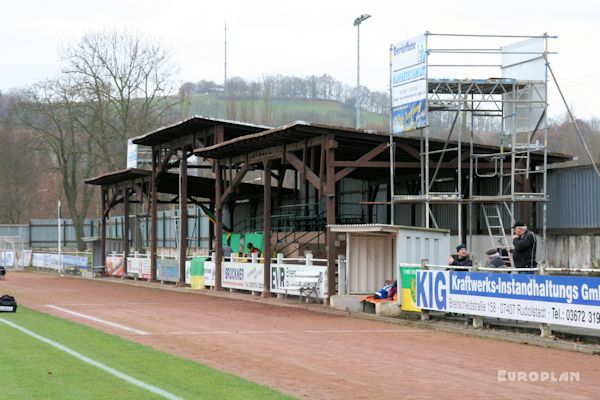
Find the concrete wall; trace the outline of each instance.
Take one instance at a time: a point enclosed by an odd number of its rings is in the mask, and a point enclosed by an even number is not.
[[[548,264],[557,267],[567,267],[574,268],[591,267],[600,268],[600,235],[568,235],[549,235],[547,240],[548,244]]]

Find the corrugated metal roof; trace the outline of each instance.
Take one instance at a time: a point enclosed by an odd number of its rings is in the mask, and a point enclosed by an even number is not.
[[[368,233],[375,232],[383,232],[394,233],[400,230],[406,230],[423,231],[436,232],[449,233],[449,230],[444,229],[426,228],[410,226],[393,225],[385,224],[332,224],[327,226],[334,232],[349,232],[347,233],[360,232]]]
[[[132,181],[136,179],[142,178],[142,188],[145,193],[149,188],[149,182],[151,174],[150,170],[130,169],[126,169],[104,174],[96,177],[85,180],[86,184],[102,186],[107,186]],[[214,198],[215,190],[215,182],[214,178],[188,176],[188,193],[190,196],[203,198]],[[172,173],[165,173],[159,176],[158,189],[158,193],[179,194],[179,175]],[[236,191],[234,196],[238,198],[253,197],[263,197],[263,188],[262,184],[247,183],[240,183]],[[282,193],[288,195],[293,194],[293,189],[286,188],[282,188]]]
[[[339,159],[348,160],[354,160],[364,155],[366,142],[378,144],[389,141],[389,134],[370,130],[364,130],[300,121],[296,121],[290,124],[257,133],[234,138],[214,145],[195,149],[194,153],[198,156],[216,159],[221,159],[233,157],[275,146],[281,146],[328,134],[334,134],[339,145],[335,153],[340,155]],[[420,138],[410,137],[395,137],[394,142],[398,144],[408,144],[418,149],[420,142]],[[500,147],[481,144],[474,144],[477,153],[499,153]],[[548,162],[562,162],[572,158],[567,155],[556,153],[548,153]],[[441,139],[430,139],[430,151],[441,150],[446,142]],[[414,157],[399,149],[396,152],[396,161],[414,161]],[[532,153],[531,157],[541,163],[543,157],[543,153]],[[457,141],[450,141],[449,145],[456,145]],[[463,146],[467,146],[469,142],[463,141]]]
[[[226,137],[236,137],[246,135],[270,129],[272,127],[228,120],[211,118],[200,116],[194,116],[185,120],[169,125],[162,127],[150,132],[134,138],[132,142],[139,145],[154,146],[162,144],[186,135],[197,133],[217,126],[223,126],[224,128]]]
[[[401,228],[398,226],[382,224],[333,224],[326,226],[332,229],[330,230],[333,232],[356,233],[360,232],[361,233],[393,233],[397,232]]]
[[[108,185],[122,182],[126,181],[130,181],[138,178],[142,178],[149,177],[152,172],[148,170],[133,168],[126,169],[120,170],[110,172],[94,177],[83,180],[86,184],[97,185]]]
[[[346,137],[345,145],[347,152],[353,148],[359,149],[361,153],[364,153],[365,147],[365,141],[369,141],[377,143],[385,142],[389,140],[389,134],[370,130],[359,130],[351,128],[314,123],[310,123],[303,121],[295,121],[295,122],[276,128],[261,132],[231,139],[221,143],[206,147],[195,149],[194,153],[199,156],[219,159],[237,156],[249,152],[264,149],[269,147],[289,144],[331,133],[336,134],[336,140],[344,140],[340,137]]]

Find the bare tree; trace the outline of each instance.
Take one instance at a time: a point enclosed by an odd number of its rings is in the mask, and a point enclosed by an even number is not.
[[[23,125],[34,131],[50,151],[60,175],[67,207],[74,222],[78,247],[83,250],[83,224],[88,212],[93,193],[91,187],[83,183],[84,179],[105,171],[124,167],[126,141],[129,137],[144,133],[179,116],[177,106],[183,97],[178,95],[172,82],[174,72],[168,51],[164,50],[160,45],[148,42],[140,36],[124,32],[103,32],[84,35],[80,42],[64,50],[62,56],[63,67],[58,78],[38,83],[28,90],[16,94],[16,100],[13,105],[13,113]]]
[[[66,205],[75,226],[76,235],[79,249],[83,250],[85,246],[82,240],[84,222],[93,194],[91,186],[83,184],[83,179],[95,175],[99,164],[97,158],[98,153],[95,144],[86,133],[85,126],[94,124],[95,115],[87,113],[86,105],[80,102],[76,94],[77,88],[69,79],[55,79],[38,83],[28,90],[14,94],[13,113],[25,127],[30,128],[46,146],[55,162],[61,178],[62,190],[66,198]]]
[[[127,139],[146,132],[161,125],[177,116],[176,107],[182,99],[178,94],[173,80],[175,69],[171,62],[169,51],[159,44],[147,41],[141,35],[119,31],[88,33],[76,44],[63,50],[62,59],[63,64],[62,73],[72,81],[77,98],[88,107],[90,113],[96,115],[96,124],[86,127],[91,138],[97,143],[107,170],[122,168],[126,154],[125,148]]]
[[[0,222],[14,224],[24,223],[30,218],[38,196],[32,195],[31,190],[35,190],[40,182],[47,159],[44,152],[37,151],[33,135],[14,125],[8,117],[5,106],[9,103],[10,96],[0,96]]]

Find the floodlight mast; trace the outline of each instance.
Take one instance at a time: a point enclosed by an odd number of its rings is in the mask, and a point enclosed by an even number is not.
[[[359,129],[361,124],[360,117],[360,103],[361,99],[360,76],[360,24],[367,19],[372,16],[369,14],[361,14],[359,17],[355,18],[353,25],[357,27],[357,81],[356,90],[355,113],[355,128]]]

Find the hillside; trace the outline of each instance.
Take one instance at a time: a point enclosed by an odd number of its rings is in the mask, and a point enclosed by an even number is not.
[[[298,120],[321,123],[337,126],[355,127],[355,109],[350,105],[338,101],[313,99],[264,98],[234,97],[227,98],[220,93],[192,94],[182,107],[181,114],[187,116],[194,115],[235,120],[272,126],[280,126]],[[566,121],[551,121],[549,135],[549,151],[558,152],[579,156],[580,162],[586,164],[589,160],[571,124]],[[385,132],[389,131],[389,116],[364,110],[361,113],[361,128]],[[598,151],[600,147],[598,132],[600,131],[597,120],[587,121],[579,120],[582,132],[596,159],[600,158]],[[497,127],[492,127],[491,132],[477,132],[474,142],[493,145],[498,145]],[[446,139],[448,121],[440,121],[433,119],[430,134],[432,138]],[[408,132],[405,136],[418,136],[418,132]],[[537,133],[534,139],[543,140],[542,133]]]
[[[355,127],[355,109],[349,105],[337,101],[304,99],[282,99],[274,98],[270,99],[241,97],[225,97],[220,94],[194,94],[188,98],[181,110],[183,115],[201,115],[207,117],[222,118],[272,126],[280,126],[297,120],[301,120],[338,126]],[[389,116],[362,110],[361,115],[361,128],[370,129],[381,131],[388,131],[389,123]]]

